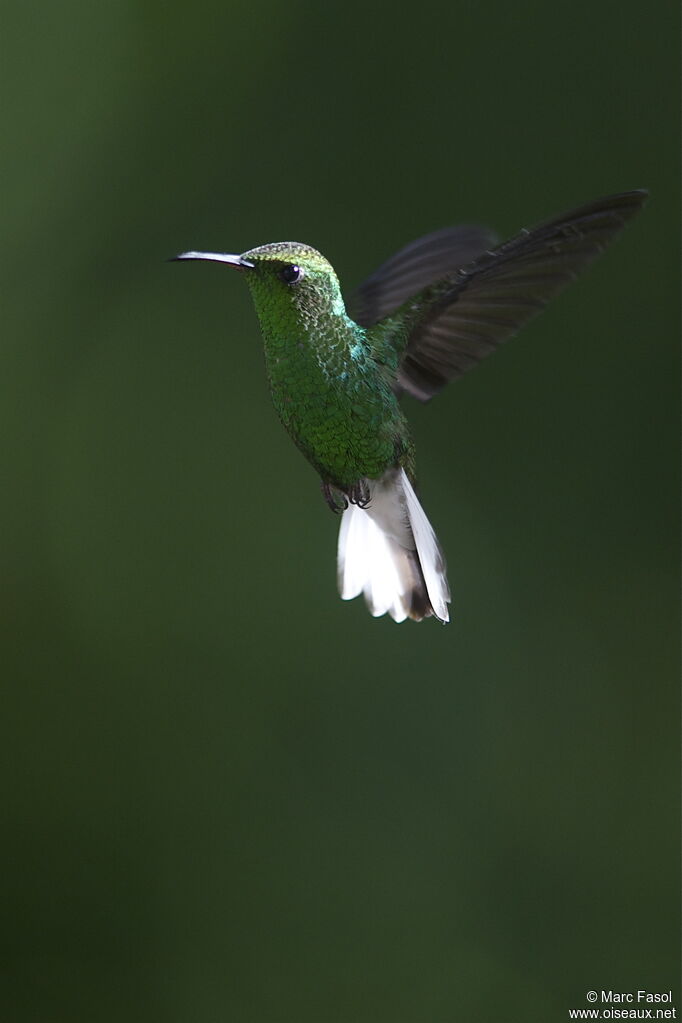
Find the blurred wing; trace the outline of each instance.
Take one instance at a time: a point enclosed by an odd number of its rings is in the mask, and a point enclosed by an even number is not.
[[[513,335],[555,295],[573,280],[582,269],[601,253],[609,242],[641,208],[649,193],[639,190],[600,199],[520,234],[489,252],[485,252],[468,265],[422,292],[413,308],[405,311],[406,332],[403,336],[405,347],[397,378],[397,390],[406,392],[426,402],[449,381],[457,378]]]
[[[433,232],[407,245],[386,261],[368,278],[359,287],[347,303],[348,312],[360,326],[368,327],[393,312],[408,299],[429,285],[467,264],[496,243],[497,237],[486,228],[474,226],[457,226]]]

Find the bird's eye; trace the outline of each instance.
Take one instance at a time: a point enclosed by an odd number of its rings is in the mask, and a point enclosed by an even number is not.
[[[301,279],[303,272],[299,266],[294,264],[287,264],[279,272],[280,279],[285,283],[289,285],[292,285],[296,283]]]

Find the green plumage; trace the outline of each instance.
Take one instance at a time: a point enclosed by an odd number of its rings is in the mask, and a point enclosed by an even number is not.
[[[402,465],[413,476],[413,451],[407,423],[390,383],[398,361],[395,349],[388,349],[391,366],[379,361],[387,355],[374,346],[375,331],[367,331],[355,324],[346,312],[334,268],[315,250],[293,243],[264,246],[244,253],[242,258],[255,264],[257,271],[247,275],[264,340],[266,366],[275,410],[292,438],[325,482],[346,493],[363,479],[377,479],[389,466]],[[283,261],[301,268],[301,278],[293,287],[277,276]]]

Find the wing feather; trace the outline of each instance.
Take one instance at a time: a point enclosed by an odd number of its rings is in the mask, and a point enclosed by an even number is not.
[[[581,270],[600,254],[612,239],[641,208],[647,197],[646,191],[638,190],[597,200],[529,230],[525,229],[509,241],[481,254],[470,262],[427,287],[404,308],[400,343],[404,346],[395,388],[427,401],[449,381],[463,374],[514,334],[577,276]]]
[[[420,238],[399,250],[362,283],[346,304],[351,317],[363,327],[369,327],[398,309],[401,305],[428,285],[468,263],[495,244],[497,239],[491,231],[483,227],[465,225],[438,230]]]

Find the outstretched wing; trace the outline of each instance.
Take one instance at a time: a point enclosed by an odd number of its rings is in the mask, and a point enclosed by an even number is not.
[[[496,244],[497,238],[488,228],[464,225],[437,230],[406,245],[386,261],[358,287],[345,304],[350,315],[362,327],[369,327],[384,317],[396,311],[402,304],[432,283],[452,273],[459,267],[469,263],[486,250]]]
[[[395,389],[406,392],[426,402],[449,381],[457,378],[513,335],[553,297],[572,281],[582,269],[601,253],[609,242],[641,208],[648,195],[647,191],[639,190],[602,198],[529,230],[524,230],[514,238],[483,254],[423,290],[401,309],[397,333],[402,352]]]

